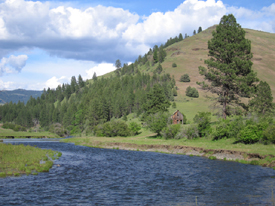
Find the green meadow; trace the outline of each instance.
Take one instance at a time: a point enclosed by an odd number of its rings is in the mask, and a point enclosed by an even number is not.
[[[35,147],[22,145],[16,145],[0,143],[0,177],[13,176],[19,176],[23,174],[31,175],[30,174],[36,175],[40,172],[48,172],[53,165],[53,160],[59,158],[62,154],[59,152],[51,150],[42,149]]]

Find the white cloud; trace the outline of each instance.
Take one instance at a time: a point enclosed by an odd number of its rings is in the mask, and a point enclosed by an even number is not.
[[[115,70],[116,68],[113,64],[107,63],[102,63],[88,70],[86,70],[86,74],[88,74],[83,78],[86,79],[90,79],[92,78],[94,73],[96,73],[97,76],[100,76]]]
[[[26,65],[26,60],[27,62],[28,56],[26,55],[20,55],[16,56],[12,55],[11,56],[7,58],[3,57],[1,60],[0,65],[0,76],[2,76],[4,72],[5,73],[16,73],[21,72],[22,68]]]
[[[14,83],[16,82],[10,82],[12,81],[5,82],[0,79],[0,90],[6,90],[17,89],[18,88],[16,84]]]
[[[65,76],[63,76],[59,78],[58,78],[55,76],[46,81],[44,89],[45,87],[46,89],[49,88],[54,89],[58,87],[56,86],[63,84],[63,83],[67,83],[69,80],[69,78]]]
[[[185,32],[190,34],[194,29],[198,29],[200,25],[204,28],[211,26],[218,23],[220,19],[226,12],[226,7],[221,1],[215,2],[215,0],[200,1],[198,0],[186,0],[173,11],[171,11],[164,13],[159,12],[153,13],[142,22],[137,24],[132,25],[124,32],[123,37],[129,41],[151,44],[149,43],[157,43],[166,41],[170,37]]]
[[[271,31],[275,32],[274,23],[274,16],[275,4],[258,11],[254,11],[244,8],[226,7],[222,1],[208,0],[204,1],[200,0],[186,0],[173,11],[169,11],[164,13],[154,11],[151,15],[143,17],[124,9],[118,8],[101,6],[89,7],[81,9],[59,3],[25,1],[23,0],[6,0],[0,4],[0,58],[20,49],[25,48],[39,48],[48,52],[49,54],[63,58],[101,62],[115,62],[116,59],[120,59],[124,62],[131,61],[148,51],[149,48],[156,44],[164,43],[168,38],[173,37],[181,33],[185,33],[192,34],[193,30],[200,26],[204,29],[218,23],[223,15],[227,13],[233,13],[236,17],[241,19],[242,26],[254,29],[259,29]],[[269,20],[264,18],[268,16]]]

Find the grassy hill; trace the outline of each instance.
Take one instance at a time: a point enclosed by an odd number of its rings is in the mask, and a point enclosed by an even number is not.
[[[208,59],[208,42],[212,37],[212,32],[216,30],[216,26],[213,26],[193,36],[189,37],[166,48],[167,55],[163,63],[161,64],[165,72],[174,75],[178,89],[178,95],[175,99],[178,109],[184,113],[187,117],[187,119],[192,120],[195,114],[199,111],[211,111],[212,113],[218,111],[219,105],[214,105],[213,101],[209,100],[206,96],[211,96],[211,93],[207,93],[196,84],[197,81],[203,81],[203,77],[199,74],[198,67],[201,66],[205,66],[204,60]],[[259,79],[267,82],[270,86],[274,97],[275,97],[275,42],[275,34],[248,29],[244,29],[246,32],[246,38],[251,40],[253,57],[252,61],[253,63],[253,70],[257,72]],[[185,91],[188,86],[194,87],[198,89],[200,96],[199,98],[190,98],[185,95]],[[153,72],[157,65],[152,66],[144,65],[138,67],[144,72]],[[180,76],[186,73],[190,75],[191,82],[188,83],[180,82]],[[103,76],[108,77],[111,75],[116,75],[112,72]],[[177,64],[177,67],[172,67],[173,62]],[[176,109],[170,108],[171,113]]]
[[[12,101],[13,103],[17,103],[19,101],[27,103],[31,95],[34,98],[40,97],[43,91],[27,90],[21,89],[17,89],[15,90],[6,90],[0,91],[0,104],[4,104],[9,102]]]

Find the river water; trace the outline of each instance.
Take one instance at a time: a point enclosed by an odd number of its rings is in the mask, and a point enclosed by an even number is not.
[[[212,205],[272,205],[272,191],[275,187],[275,170],[258,166],[248,165],[232,162],[215,160],[199,157],[191,157],[183,155],[164,154],[158,153],[92,148],[51,141],[31,141],[17,142],[13,141],[13,145],[21,143],[62,152],[62,157],[55,161],[53,167],[49,172],[26,176],[0,178],[0,205],[197,205]]]

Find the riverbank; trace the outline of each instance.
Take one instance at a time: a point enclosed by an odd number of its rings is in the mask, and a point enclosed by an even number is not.
[[[17,132],[10,129],[6,129],[2,128],[2,124],[0,124],[0,139],[6,139],[23,138],[62,138],[56,134],[48,132],[33,132],[19,131]]]
[[[247,164],[261,165],[262,166],[275,168],[275,145],[264,145],[260,144],[248,145],[240,144],[242,143],[234,144],[234,139],[226,139],[217,141],[213,141],[208,139],[201,139],[189,140],[185,139],[177,140],[170,140],[158,139],[151,136],[141,136],[139,137],[125,137],[127,138],[119,137],[112,138],[108,137],[78,137],[62,140],[62,142],[73,143],[84,146],[93,147],[128,150],[145,151],[158,152],[174,154],[181,154],[193,156],[199,156],[206,157],[210,159],[217,159],[229,161],[235,161]]]
[[[54,159],[58,159],[62,154],[56,151],[50,150],[41,149],[36,147],[20,145],[16,145],[0,143],[0,177],[13,176],[19,176],[22,174],[27,174],[27,175],[31,174],[35,175],[41,172],[48,172],[51,167],[52,167]]]

